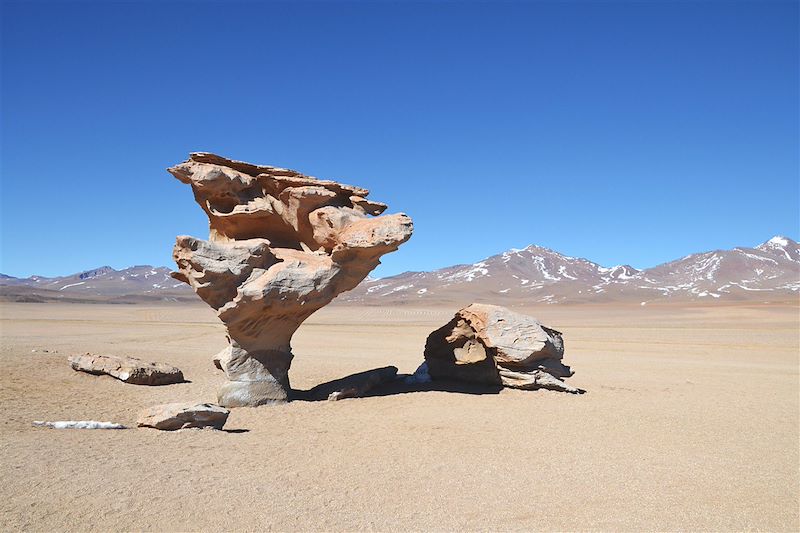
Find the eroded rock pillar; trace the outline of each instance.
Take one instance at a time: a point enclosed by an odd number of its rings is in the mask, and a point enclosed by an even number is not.
[[[209,217],[210,233],[208,242],[188,236],[178,236],[173,253],[178,269],[172,276],[189,284],[204,301],[214,308],[227,329],[230,345],[215,358],[229,380],[219,389],[219,404],[227,407],[252,406],[289,400],[290,393],[288,372],[292,362],[291,337],[303,321],[338,295],[355,287],[379,264],[381,256],[395,250],[410,237],[413,229],[411,219],[404,214],[381,215],[387,205],[369,200],[366,189],[314,178],[290,170],[229,160],[212,154],[192,153],[189,160],[167,170],[179,180],[191,186],[196,200]]]

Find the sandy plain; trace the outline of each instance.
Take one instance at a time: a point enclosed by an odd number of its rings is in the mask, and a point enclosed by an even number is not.
[[[525,310],[565,334],[567,361],[577,372],[570,382],[589,391],[583,395],[505,390],[497,394],[473,394],[432,390],[329,402],[296,401],[285,405],[234,409],[224,431],[198,430],[171,432],[142,429],[116,431],[54,430],[31,427],[31,420],[96,419],[133,425],[140,408],[169,401],[212,400],[221,378],[210,357],[225,345],[224,330],[210,310],[200,305],[78,305],[4,303],[1,308],[0,530],[718,530],[800,531],[800,384],[798,372],[800,315],[798,307],[749,305],[685,308],[665,306],[541,306]],[[311,317],[295,335],[292,385],[300,390],[356,372],[391,364],[410,374],[421,361],[426,334],[446,322],[456,309],[330,307]],[[151,388],[73,372],[65,362],[68,354],[85,351],[128,355],[168,362],[181,367],[190,383]]]

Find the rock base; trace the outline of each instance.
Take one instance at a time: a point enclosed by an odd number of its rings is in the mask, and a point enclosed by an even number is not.
[[[223,384],[218,391],[218,404],[227,408],[265,405],[288,402],[290,398],[290,391],[287,380],[285,385],[276,381],[228,381]]]

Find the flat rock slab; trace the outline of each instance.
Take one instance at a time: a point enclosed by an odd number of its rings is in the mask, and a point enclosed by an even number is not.
[[[187,428],[199,428],[210,427],[220,430],[226,422],[230,412],[229,410],[216,404],[185,402],[159,405],[146,409],[140,413],[136,423],[140,427],[149,427],[157,429],[170,431]]]
[[[139,385],[163,385],[184,382],[184,377],[181,370],[168,364],[155,362],[147,362],[136,358],[107,355],[94,355],[88,353],[84,355],[74,355],[69,357],[69,363],[74,370],[85,372],[96,375],[109,375],[124,382]]]

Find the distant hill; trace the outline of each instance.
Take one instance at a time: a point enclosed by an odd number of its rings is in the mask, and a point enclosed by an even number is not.
[[[459,265],[428,272],[409,272],[381,279],[368,278],[353,290],[340,296],[335,302],[373,305],[394,304],[466,304],[474,301],[491,302],[506,305],[553,303],[635,302],[641,304],[668,301],[699,302],[724,301],[797,301],[800,296],[800,246],[791,238],[777,236],[753,248],[742,247],[693,254],[649,269],[639,270],[627,265],[604,267],[586,259],[566,256],[552,250],[533,245],[520,249],[513,249],[469,265]],[[22,279],[0,274],[0,300],[28,302],[104,302],[127,303],[199,301],[189,286],[171,278],[168,268],[142,265],[120,270],[105,266],[67,276],[48,278],[37,276]]]

